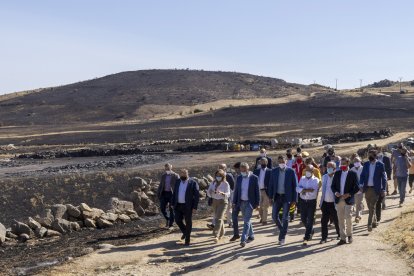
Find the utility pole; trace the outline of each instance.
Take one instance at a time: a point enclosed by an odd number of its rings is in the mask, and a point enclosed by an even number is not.
[[[363,79],[360,79],[360,89],[362,92],[362,85]]]
[[[336,77],[335,82],[336,80],[335,91],[337,91],[338,85],[338,80]]]
[[[402,86],[402,83],[401,82],[403,78],[404,77],[399,77],[399,87],[401,89],[399,89],[401,93]]]

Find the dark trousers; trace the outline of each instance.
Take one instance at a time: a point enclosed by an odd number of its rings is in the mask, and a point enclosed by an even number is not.
[[[233,230],[233,235],[235,236],[239,236],[239,232],[238,217],[241,210],[240,211],[240,207],[235,206],[232,211]]]
[[[160,198],[160,206],[161,212],[166,220],[169,226],[172,226],[174,222],[174,213],[172,205],[173,196],[172,192],[163,191]],[[167,204],[169,207],[169,215],[167,212]]]
[[[316,199],[312,200],[306,200],[302,199],[301,202],[301,211],[300,209],[301,215],[301,220],[305,226],[306,230],[304,239],[306,240],[310,240],[312,235],[313,235],[313,229],[315,216],[316,206]]]
[[[188,243],[190,242],[190,237],[192,229],[192,209],[190,208],[186,208],[186,206],[187,205],[178,203],[175,209],[175,219],[176,223],[185,237],[185,242]],[[185,224],[182,222],[185,221]]]
[[[413,188],[414,178],[414,174],[409,174],[408,183],[409,183],[409,187],[412,188]]]
[[[333,218],[333,220],[335,227],[337,235],[339,236],[339,228],[337,212],[335,208],[335,204],[330,202],[325,202],[325,200],[322,204],[321,209],[322,213],[321,224],[322,240],[326,240],[328,237],[328,224],[331,218]]]
[[[284,240],[286,236],[288,228],[289,220],[289,210],[290,204],[286,199],[285,195],[276,194],[274,198],[272,214],[272,217],[277,226],[279,230],[279,241]],[[279,215],[281,209],[283,209],[282,219]]]
[[[378,202],[377,200],[375,208],[377,223],[378,222],[381,220],[382,204],[385,198],[385,196],[383,196],[380,194],[378,198]]]

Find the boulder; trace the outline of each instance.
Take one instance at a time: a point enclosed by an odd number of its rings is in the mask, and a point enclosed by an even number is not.
[[[5,227],[4,225],[0,223],[0,245],[5,242],[6,238],[6,232],[7,232]]]
[[[52,230],[58,231],[60,233],[64,233],[71,232],[72,230],[69,221],[64,219],[55,219],[53,223],[52,224]]]
[[[42,227],[38,229],[35,232],[36,236],[40,238],[41,238],[45,237],[48,231],[48,229],[44,227]]]
[[[113,225],[114,224],[109,221],[102,218],[98,218],[97,221],[96,221],[99,228],[107,228],[113,226]]]
[[[207,190],[209,186],[209,181],[208,183],[207,179],[203,178],[201,180],[200,178],[197,182],[199,185],[199,189],[202,190]]]
[[[14,234],[10,231],[7,231],[6,229],[6,237],[12,239],[17,239],[18,237],[19,236]]]
[[[118,214],[113,213],[109,212],[106,212],[108,213],[104,213],[102,216],[101,214],[101,218],[102,218],[111,222],[115,222],[118,218]]]
[[[33,219],[34,218],[29,217],[28,219],[28,223],[27,225],[32,229],[35,231],[36,231],[42,227],[40,223]]]
[[[153,204],[153,201],[149,198],[145,192],[141,192],[135,191],[130,194],[134,207],[137,208],[137,206],[140,206],[145,210],[151,205]]]
[[[60,232],[49,229],[48,228],[46,235],[48,237],[54,237],[59,236],[59,237],[63,235],[60,233]]]
[[[154,216],[158,214],[159,214],[159,209],[157,205],[152,202],[153,203],[149,206],[148,207],[145,211],[145,215],[148,216]]]
[[[96,228],[96,224],[95,224],[94,220],[88,218],[84,220],[84,223],[85,227],[92,228]]]
[[[124,214],[120,214],[118,217],[118,219],[122,222],[127,223],[131,221],[131,219],[128,215]]]
[[[135,209],[138,215],[141,216],[145,215],[145,210],[140,206],[136,206]]]
[[[87,211],[91,212],[92,210],[91,206],[90,208],[86,203],[81,203],[79,206],[79,210],[80,208],[81,212]]]
[[[55,219],[67,219],[67,209],[65,205],[61,204],[55,204],[54,206],[53,204],[51,208],[52,212],[52,213]]]
[[[95,208],[91,208],[91,211],[86,211],[88,210],[82,211],[83,217],[85,219],[89,218],[94,220],[100,217],[105,212],[101,209]]]
[[[30,235],[23,233],[24,234],[20,234],[19,237],[19,241],[21,242],[25,242],[30,239]]]
[[[135,177],[129,181],[128,185],[131,189],[132,190],[145,190],[149,188],[148,184],[143,178],[139,177]]]
[[[118,198],[114,197],[112,199],[111,197],[109,204],[109,208],[112,210],[119,210],[118,213],[122,213],[126,210],[135,208],[134,207],[134,203],[130,201],[119,200]]]
[[[22,234],[26,234],[30,236],[33,235],[33,231],[31,229],[28,225],[18,221],[14,220],[11,227],[11,232],[19,236]]]
[[[51,209],[46,209],[42,217],[38,218],[37,219],[37,220],[41,225],[42,226],[47,228],[51,228],[52,223],[54,220],[55,219],[52,213]]]
[[[80,227],[81,228],[85,227],[84,221],[76,221]]]
[[[70,227],[72,231],[79,231],[81,229],[80,225],[76,222],[70,222]]]
[[[82,213],[80,209],[80,208],[74,206],[70,204],[66,204],[67,212],[67,214],[71,217],[75,218],[79,218],[80,217]]]

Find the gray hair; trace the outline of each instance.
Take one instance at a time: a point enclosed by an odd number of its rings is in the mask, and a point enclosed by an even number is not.
[[[259,160],[262,161],[266,161],[264,162],[268,163],[268,159],[265,157],[263,157]]]
[[[243,162],[240,164],[240,168],[243,168],[241,167],[248,169],[249,169],[249,166],[247,162]]]
[[[332,161],[331,161],[326,164],[329,165],[329,164],[334,168],[336,168],[336,163]]]

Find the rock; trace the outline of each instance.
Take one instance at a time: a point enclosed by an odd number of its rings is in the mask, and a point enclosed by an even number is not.
[[[159,214],[159,209],[156,204],[155,205],[152,201],[152,203],[145,211],[145,215],[148,216],[154,216],[158,214]]]
[[[42,238],[45,236],[46,236],[46,235],[48,231],[48,229],[44,227],[40,227],[42,228],[37,229],[35,233],[37,237]]]
[[[22,234],[26,234],[30,236],[33,235],[33,232],[30,227],[26,224],[19,222],[15,220],[14,221],[12,224],[11,229],[12,233],[17,234],[15,235],[19,236]]]
[[[70,227],[72,231],[79,231],[81,227],[80,226],[77,222],[70,222]]]
[[[114,245],[108,244],[99,244],[98,247],[100,249],[110,249],[114,248]]]
[[[94,220],[88,218],[84,220],[84,223],[85,227],[92,228],[96,228],[96,224],[95,224]]]
[[[84,221],[76,221],[81,228],[85,227]]]
[[[203,178],[204,179],[200,179],[196,182],[199,184],[199,189],[202,190],[207,190],[209,186],[207,179]]]
[[[51,209],[46,209],[44,214],[43,217],[37,219],[37,220],[41,225],[42,226],[47,228],[51,228],[52,223],[54,220],[55,219],[52,213]]]
[[[111,222],[115,222],[118,218],[118,214],[113,213],[109,212],[105,213],[100,217]]]
[[[138,220],[139,218],[138,214],[136,213],[134,214],[127,215],[129,216],[131,220]]]
[[[86,203],[81,203],[79,206],[79,210],[80,208],[81,212],[87,211],[91,212],[92,211],[92,207],[91,209]]]
[[[34,218],[29,217],[28,220],[28,226],[35,231],[41,228],[42,227],[40,223],[33,219]]]
[[[132,190],[144,190],[148,188],[148,184],[143,178],[137,177],[135,177],[129,181],[128,185],[131,189]]]
[[[82,211],[83,217],[85,219],[89,218],[94,220],[98,218],[103,214],[104,214],[104,211],[100,209],[96,208],[92,208],[91,211],[86,211],[88,210]]]
[[[51,207],[52,213],[55,219],[67,219],[67,209],[65,205],[61,204],[56,204]]]
[[[17,239],[18,237],[19,236],[14,234],[10,231],[6,231],[6,237],[12,239]]]
[[[20,234],[19,237],[19,241],[21,242],[25,242],[30,239],[30,235],[23,233],[24,234]]]
[[[120,214],[118,217],[118,219],[122,222],[127,223],[131,221],[131,219],[128,215],[124,214]]]
[[[61,233],[65,233],[73,231],[72,230],[69,221],[64,219],[55,219],[53,223],[52,224],[52,229]]]
[[[60,236],[58,237],[62,236],[62,234],[56,231],[49,229],[48,228],[46,235],[48,237],[53,237]]]
[[[126,210],[130,209],[134,209],[134,203],[130,201],[119,200],[118,198],[114,197],[110,199],[109,205],[110,209],[115,210],[119,210],[118,214],[119,213],[123,213]]]
[[[97,224],[99,228],[107,228],[113,226],[113,225],[114,224],[109,221],[102,218],[98,218],[97,220]]]
[[[0,245],[5,242],[6,238],[6,233],[7,233],[6,229],[4,225],[0,223]]]
[[[145,214],[145,210],[140,206],[136,206],[135,209],[137,213],[139,216],[143,216]]]
[[[80,217],[82,213],[80,209],[80,208],[74,206],[70,204],[66,204],[67,212],[67,214],[71,217],[75,218],[79,218]]]
[[[210,183],[214,181],[214,179],[209,173],[206,177],[208,181],[206,182]]]
[[[145,192],[143,192],[133,191],[130,196],[133,201],[133,206],[134,204],[135,209],[139,206],[140,206],[145,210],[151,205],[153,204],[153,201],[149,198]],[[138,213],[138,210],[137,211]]]

